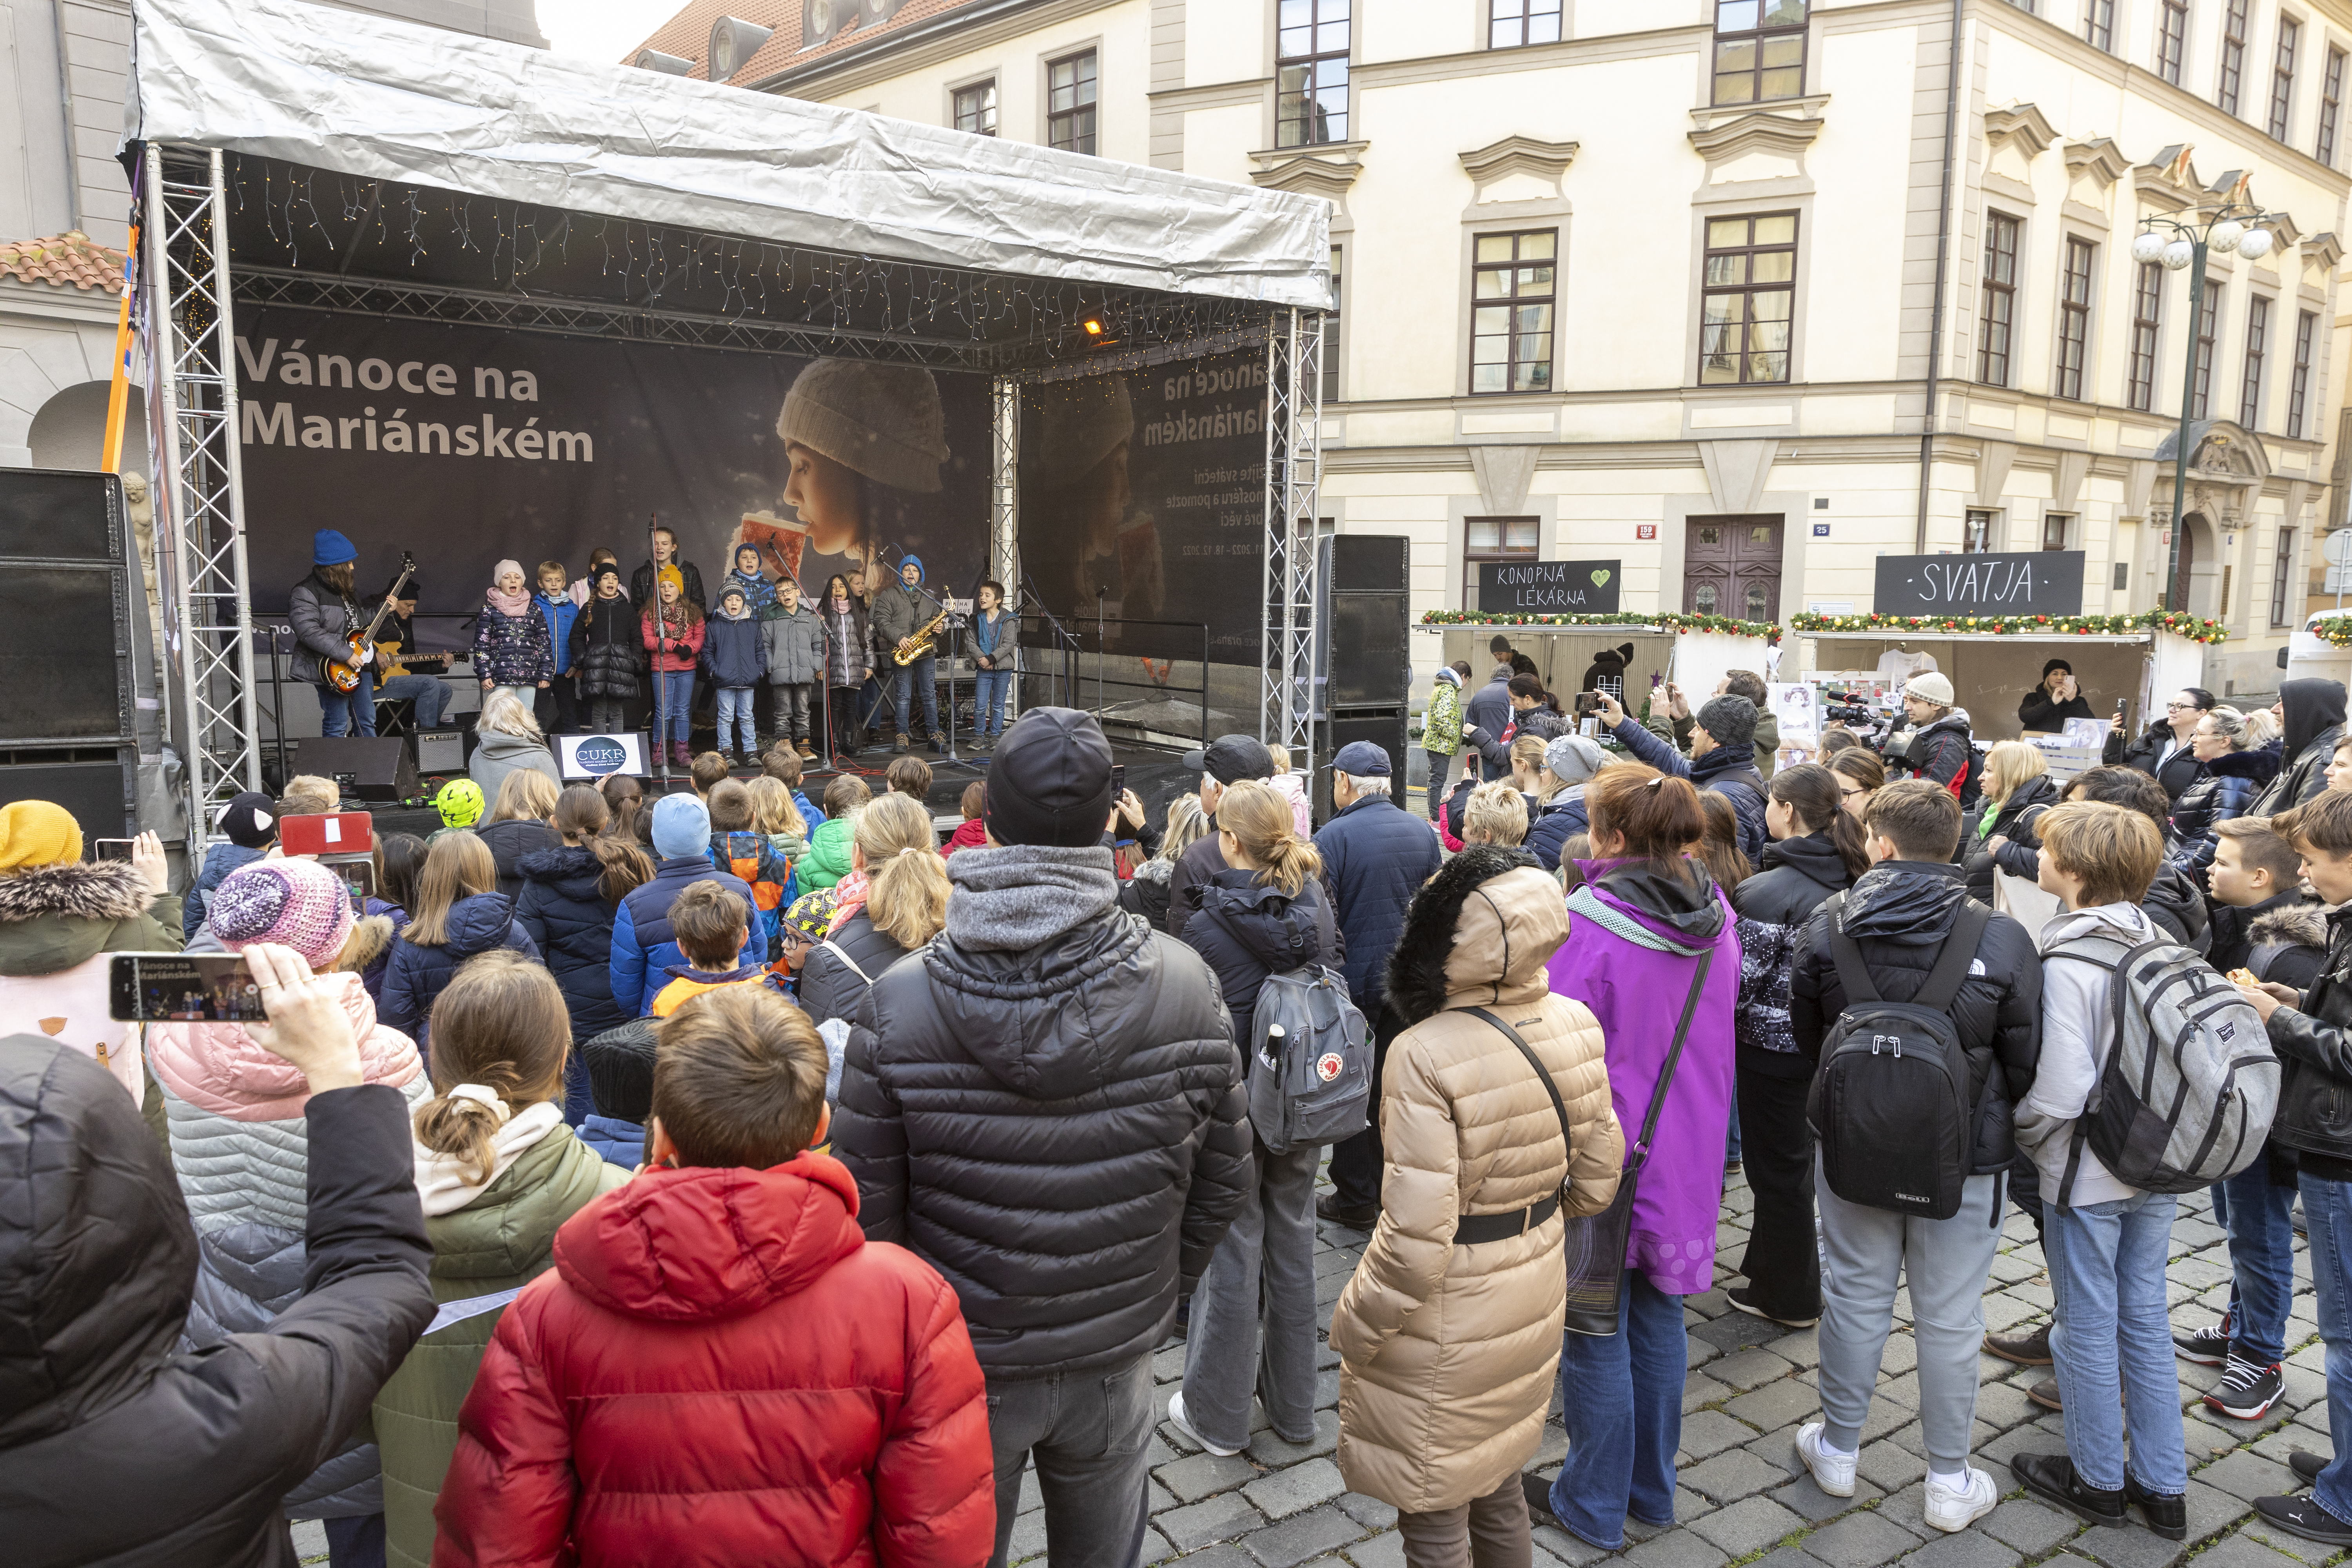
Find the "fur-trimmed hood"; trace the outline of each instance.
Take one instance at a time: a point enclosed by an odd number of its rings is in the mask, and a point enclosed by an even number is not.
[[[2256,916],[2248,928],[2248,939],[2251,944],[2281,943],[2325,949],[2328,943],[2327,919],[2336,907],[2315,902],[2284,906]]]
[[[1389,964],[1385,994],[1407,1027],[1444,1010],[1451,988],[1449,971],[1467,900],[1480,886],[1522,866],[1541,869],[1536,858],[1521,848],[1478,845],[1452,857],[1413,899]]]
[[[58,973],[107,951],[175,950],[180,946],[173,900],[150,893],[129,863],[72,863],[40,868],[0,879],[0,974],[26,976]]]
[[[357,921],[334,966],[337,971],[356,973],[364,972],[388,956],[394,932],[394,921],[387,915],[371,915]]]

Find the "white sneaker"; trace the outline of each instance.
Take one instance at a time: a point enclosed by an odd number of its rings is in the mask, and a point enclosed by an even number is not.
[[[1801,1426],[1794,1444],[1798,1455],[1809,1469],[1819,1489],[1828,1496],[1844,1498],[1853,1495],[1858,1455],[1835,1455],[1827,1449],[1824,1440],[1824,1423],[1813,1422]]]
[[[1168,1418],[1183,1435],[1211,1454],[1220,1457],[1232,1457],[1242,1451],[1236,1448],[1219,1446],[1208,1440],[1191,1425],[1184,1413],[1182,1395],[1181,1389],[1171,1397]]]
[[[1927,1523],[1947,1532],[1959,1531],[1995,1509],[2000,1495],[1987,1472],[1969,1466],[1965,1470],[1965,1486],[1953,1487],[1930,1475],[1926,1482],[1924,1512]]]

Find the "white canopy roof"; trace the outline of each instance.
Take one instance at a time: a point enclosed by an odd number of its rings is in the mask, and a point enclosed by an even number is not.
[[[136,0],[125,139],[230,150],[321,170],[835,251],[998,273],[1328,309],[1329,205],[1322,200],[966,133],[617,65],[592,64],[520,46],[285,0]]]

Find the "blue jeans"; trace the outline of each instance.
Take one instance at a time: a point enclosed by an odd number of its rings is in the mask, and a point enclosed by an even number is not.
[[[416,728],[427,730],[438,728],[450,698],[448,686],[438,677],[418,674],[408,674],[390,678],[375,688],[375,698],[382,700],[408,700],[414,702]]]
[[[2268,1158],[2257,1157],[2251,1166],[2213,1187],[2215,1218],[2227,1231],[2233,1278],[2229,1320],[2232,1354],[2264,1367],[2284,1361],[2284,1335],[2294,1286],[2292,1212],[2295,1189],[2275,1186],[2268,1179]]]
[[[2077,1207],[2047,1205],[2044,1247],[2055,1306],[2051,1343],[2064,1408],[2066,1451],[2085,1485],[2110,1491],[2123,1488],[2127,1466],[2143,1491],[2169,1497],[2185,1491],[2187,1475],[2179,1377],[2168,1319],[2166,1265],[2176,1203],[2172,1195],[2143,1193],[2135,1197]]]
[[[1009,668],[978,670],[975,682],[975,713],[979,732],[984,735],[995,735],[1001,732],[1012,688],[1013,672]]]
[[[655,719],[652,738],[656,744],[667,737],[683,744],[689,739],[694,677],[693,670],[671,672],[656,672],[652,678],[656,684],[660,708]]]
[[[936,684],[936,656],[927,653],[907,667],[893,667],[892,689],[897,710],[896,728],[902,734],[910,732],[910,684],[919,690],[923,721],[919,735],[927,737],[939,731]]]
[[[721,688],[716,693],[717,721],[717,748],[724,752],[733,742],[736,733],[740,731],[741,751],[746,756],[757,753],[754,713],[756,688]]]
[[[360,669],[358,686],[347,694],[322,681],[316,686],[321,710],[321,737],[335,738],[353,734],[371,738],[376,734],[373,713],[373,668],[370,666]]]
[[[2352,1184],[2321,1180],[2306,1173],[2300,1177],[2311,1266],[2315,1286],[2319,1326],[2324,1343],[2330,1435],[2336,1456],[2313,1488],[2313,1499],[2337,1520],[2352,1523]]]
[[[1623,1523],[1628,1514],[1647,1523],[1669,1526],[1674,1521],[1675,1469],[1688,1354],[1681,1297],[1659,1292],[1640,1273],[1629,1270],[1622,1286],[1619,1332],[1607,1338],[1565,1333],[1559,1373],[1570,1453],[1549,1495],[1552,1512],[1561,1523],[1590,1544],[1612,1552],[1624,1545]]]

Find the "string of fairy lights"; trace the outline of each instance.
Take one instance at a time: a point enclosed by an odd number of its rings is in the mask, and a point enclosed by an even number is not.
[[[228,204],[236,220],[257,218],[270,254],[236,257],[238,267],[481,291],[519,300],[586,300],[602,306],[861,341],[861,353],[890,358],[892,342],[930,363],[946,349],[966,368],[1041,380],[1263,344],[1274,310],[1262,303],[1003,275],[689,230],[238,157],[227,162]],[[453,270],[446,253],[452,247],[467,264]],[[592,253],[598,272],[592,283],[584,275]]]

